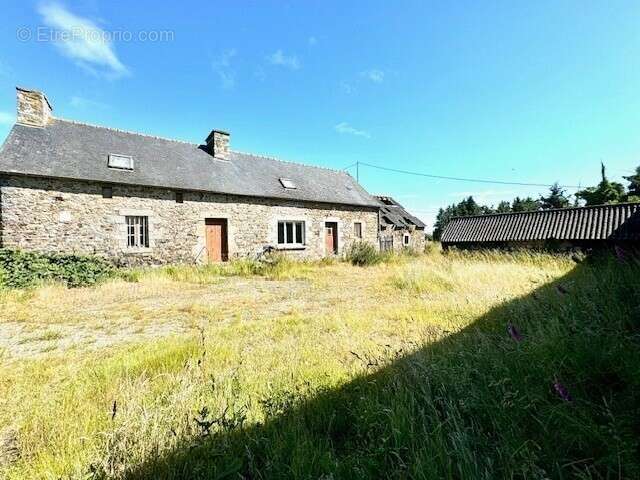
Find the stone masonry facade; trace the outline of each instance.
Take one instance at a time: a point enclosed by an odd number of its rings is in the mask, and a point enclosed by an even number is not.
[[[402,229],[385,230],[381,232],[380,236],[383,241],[387,238],[392,238],[394,251],[400,251],[405,248],[409,248],[419,252],[423,252],[426,246],[425,233],[423,229],[412,229],[400,228]],[[405,235],[409,235],[409,243],[407,246],[404,242]]]
[[[90,182],[7,175],[0,177],[0,247],[35,251],[97,255],[109,258],[120,264],[202,263],[207,261],[205,233],[205,218],[227,219],[229,258],[257,255],[266,245],[277,246],[277,222],[285,220],[304,221],[305,246],[286,253],[299,258],[316,259],[326,256],[324,229],[325,222],[336,222],[338,230],[338,256],[353,242],[361,240],[378,246],[378,212],[376,208],[245,197],[214,193],[182,192],[183,203],[176,202],[176,191],[161,188],[112,185],[113,198],[103,198],[103,184]],[[127,248],[126,216],[146,216],[149,224],[149,248]],[[355,238],[355,221],[362,224],[362,239]]]

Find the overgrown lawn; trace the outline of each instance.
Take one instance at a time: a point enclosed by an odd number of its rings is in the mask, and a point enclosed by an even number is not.
[[[308,264],[285,263],[268,271],[253,271],[253,266],[174,267],[141,271],[89,288],[71,289],[53,285],[29,291],[4,292],[0,298],[0,331],[19,331],[32,341],[5,343],[0,374],[0,477],[12,478],[638,478],[640,417],[640,266],[608,258],[577,262],[567,257],[528,253],[434,253],[395,259],[365,268],[344,263]],[[86,344],[72,341],[79,332],[95,340]],[[38,341],[45,343],[41,351],[23,350]]]

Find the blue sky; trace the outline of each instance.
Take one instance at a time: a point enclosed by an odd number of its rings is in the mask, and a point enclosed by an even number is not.
[[[536,183],[593,184],[598,180],[600,161],[604,161],[612,178],[619,179],[640,164],[640,5],[637,1],[437,2],[256,1],[149,3],[92,0],[77,2],[19,2],[3,6],[0,27],[0,139],[5,137],[15,117],[15,84],[45,90],[59,117],[197,142],[201,142],[213,127],[232,132],[232,148],[339,169],[358,161],[393,168],[444,175]],[[541,188],[431,180],[360,167],[360,181],[370,192],[393,195],[430,224],[437,209],[471,194],[484,203],[541,193]]]

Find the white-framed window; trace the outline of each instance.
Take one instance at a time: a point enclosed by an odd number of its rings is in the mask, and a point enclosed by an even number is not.
[[[278,244],[285,246],[303,246],[305,243],[305,221],[278,221]]]
[[[148,216],[126,216],[127,234],[127,248],[149,248],[149,237]]]
[[[410,234],[408,233],[404,233],[403,238],[403,245],[405,246],[409,246],[410,244]]]
[[[354,237],[358,239],[362,239],[362,222],[354,222]]]

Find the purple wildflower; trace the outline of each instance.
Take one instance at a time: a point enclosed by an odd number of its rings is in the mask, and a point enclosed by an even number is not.
[[[519,342],[523,340],[523,337],[517,328],[511,323],[509,323],[507,327],[507,330],[509,334],[514,341]]]
[[[615,254],[617,258],[620,263],[625,263],[626,258],[626,254],[624,250],[620,246],[616,245],[614,247]]]
[[[556,379],[553,384],[554,389],[559,396],[566,402],[572,402],[572,398],[565,386]]]

